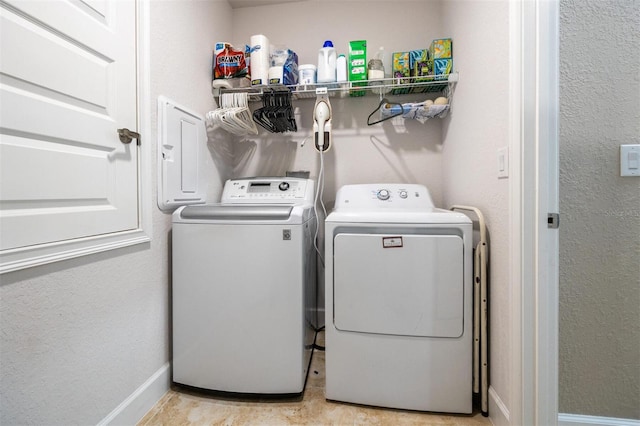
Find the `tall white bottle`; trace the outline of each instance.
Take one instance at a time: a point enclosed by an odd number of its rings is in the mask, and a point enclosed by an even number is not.
[[[318,56],[317,79],[317,83],[328,83],[336,81],[336,51],[331,41],[327,40],[319,51]]]
[[[347,67],[347,63],[346,58],[344,54],[340,54],[337,59],[336,62],[336,81],[339,82],[346,82],[348,79]]]

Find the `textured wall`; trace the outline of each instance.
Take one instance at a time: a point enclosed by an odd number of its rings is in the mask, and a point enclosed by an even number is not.
[[[2,275],[0,287],[0,425],[37,424],[45,425],[97,424],[169,360],[169,244],[170,216],[158,212],[155,202],[155,146],[152,147],[153,164],[151,176],[154,194],[152,205],[153,219],[151,243],[112,251]],[[155,144],[156,96],[164,94],[203,114],[212,107],[210,85],[210,56],[214,41],[230,34],[215,31],[215,22],[229,22],[231,11],[226,2],[151,1],[152,47],[152,135],[143,139],[149,144]],[[221,178],[212,166],[210,194],[219,195]]]
[[[489,245],[489,333],[490,385],[508,409],[512,403],[509,371],[511,347],[510,342],[509,234],[508,179],[497,179],[497,149],[508,146],[509,114],[509,10],[507,1],[490,1],[458,0],[444,2],[444,26],[454,39],[454,64],[460,71],[460,82],[456,88],[450,120],[447,124],[443,144],[443,189],[445,205],[466,204],[478,207],[483,213],[487,222]]]
[[[560,231],[560,319],[559,412],[612,417],[640,419],[640,178],[619,177],[619,144],[640,143],[640,2],[636,0],[561,0],[560,57],[561,61],[560,100],[560,208],[562,216]]]

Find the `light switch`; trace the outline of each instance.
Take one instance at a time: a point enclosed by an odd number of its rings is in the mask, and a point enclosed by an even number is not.
[[[640,176],[640,144],[629,144],[625,145],[620,145],[620,176]]]
[[[509,174],[509,168],[508,147],[504,147],[497,150],[497,160],[498,178],[508,178]]]

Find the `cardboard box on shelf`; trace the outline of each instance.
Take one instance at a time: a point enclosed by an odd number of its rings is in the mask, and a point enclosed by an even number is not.
[[[357,40],[355,41],[350,41],[349,44],[348,76],[348,81],[353,82],[353,86],[357,86],[359,81],[367,81],[367,63],[366,65],[367,44],[366,40]],[[362,96],[366,94],[365,90],[350,90],[350,96]],[[366,83],[360,83],[360,85],[366,85]]]

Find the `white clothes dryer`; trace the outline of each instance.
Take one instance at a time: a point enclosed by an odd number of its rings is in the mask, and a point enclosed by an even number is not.
[[[316,257],[314,239],[317,223],[313,208],[314,181],[300,178],[265,178],[230,179],[224,186],[221,204],[183,206],[173,213],[172,253],[173,283],[172,287],[173,357],[173,382],[183,385],[227,393],[285,395],[303,393],[315,335],[314,324],[316,293]]]
[[[434,208],[426,186],[412,184],[346,185],[338,190],[334,210],[327,216],[325,224],[326,366],[326,399],[376,406],[436,412],[472,413],[472,222],[465,214]]]

